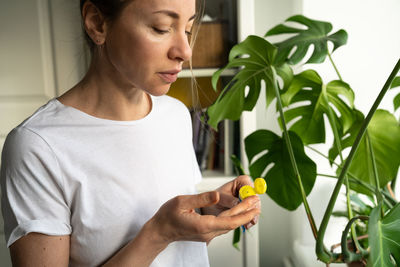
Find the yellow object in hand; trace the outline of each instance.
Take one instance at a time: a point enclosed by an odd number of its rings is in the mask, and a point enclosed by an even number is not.
[[[266,192],[267,186],[266,181],[262,178],[257,178],[254,182],[254,188],[248,185],[246,185],[240,188],[239,192],[239,196],[241,200],[243,200],[248,197],[254,195],[259,194],[263,194]]]
[[[262,178],[257,178],[254,182],[254,188],[256,193],[259,194],[263,194],[265,193],[267,189],[267,185],[265,180]]]
[[[244,185],[246,186],[242,186],[239,191],[239,195],[241,200],[243,200],[248,197],[256,194],[255,190],[254,189],[254,188],[249,185]]]

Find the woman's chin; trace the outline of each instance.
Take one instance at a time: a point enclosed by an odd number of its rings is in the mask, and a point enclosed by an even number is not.
[[[171,84],[165,84],[165,85],[154,88],[147,90],[146,89],[147,93],[148,93],[153,96],[161,96],[167,94],[169,91]]]

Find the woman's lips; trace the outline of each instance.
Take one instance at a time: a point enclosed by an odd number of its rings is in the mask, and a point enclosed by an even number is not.
[[[167,83],[172,83],[176,81],[177,79],[177,78],[179,71],[174,71],[172,72],[159,72],[158,74],[161,78],[161,79]]]

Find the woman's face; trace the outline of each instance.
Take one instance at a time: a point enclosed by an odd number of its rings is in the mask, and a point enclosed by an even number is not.
[[[178,72],[181,70],[183,61],[189,60],[192,53],[188,40],[194,19],[195,11],[195,0],[133,0],[124,8],[120,15],[108,28],[105,42],[105,46],[107,58],[117,73],[130,86],[142,89],[153,95],[162,95],[168,92],[171,83],[176,80]]]

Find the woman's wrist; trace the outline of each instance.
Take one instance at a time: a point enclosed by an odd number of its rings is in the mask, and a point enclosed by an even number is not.
[[[141,231],[140,234],[144,238],[146,239],[152,244],[158,248],[162,250],[166,248],[173,240],[170,240],[166,234],[163,231],[160,226],[156,221],[154,217],[153,217],[143,226]]]
[[[161,251],[162,251],[167,247],[169,243],[164,237],[159,234],[160,230],[154,220],[150,219],[141,229],[134,239],[132,240],[107,262],[102,266],[149,266]]]

